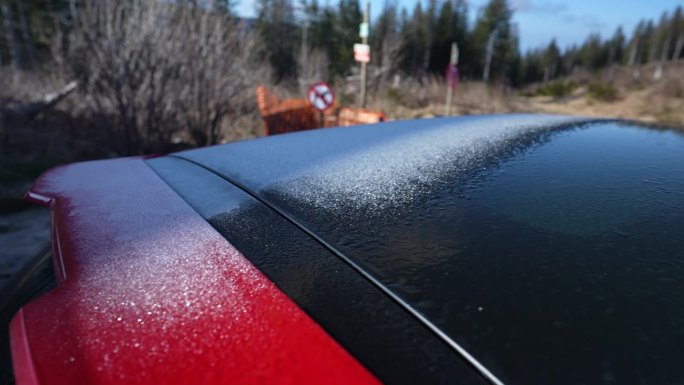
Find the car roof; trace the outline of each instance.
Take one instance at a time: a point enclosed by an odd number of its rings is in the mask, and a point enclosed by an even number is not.
[[[260,202],[330,252],[326,258],[338,258],[476,369],[480,375],[494,383],[557,383],[596,382],[672,383],[684,379],[679,348],[684,342],[684,284],[681,258],[684,253],[684,136],[680,133],[626,122],[539,115],[508,115],[483,117],[445,118],[320,130],[278,136],[177,153],[168,158],[204,170]],[[171,185],[234,244],[234,207],[203,194],[172,180]],[[267,273],[279,287],[290,287],[302,277],[282,273],[275,278]],[[148,162],[168,183],[172,178],[158,159]]]

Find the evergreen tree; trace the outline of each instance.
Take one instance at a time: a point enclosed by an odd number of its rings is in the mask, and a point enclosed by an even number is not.
[[[425,16],[420,2],[416,2],[411,18],[408,17],[404,9],[402,16],[402,31],[401,35],[402,45],[401,67],[409,74],[416,74],[420,68],[422,58],[423,58],[427,38],[424,24]]]
[[[379,67],[387,67],[389,68],[397,66],[395,62],[397,58],[395,56],[398,52],[398,46],[400,41],[399,30],[400,30],[396,6],[392,4],[387,4],[382,11],[376,22],[374,27],[371,32],[369,42],[370,40],[371,50],[373,56],[372,63]]]
[[[560,51],[556,43],[556,39],[552,39],[551,43],[547,47],[542,57],[543,75],[543,81],[546,82],[555,77],[559,63],[561,55]]]
[[[639,63],[644,64],[649,63],[655,60],[656,52],[656,45],[652,43],[654,39],[655,29],[653,21],[649,20],[646,23],[640,35],[639,40],[643,48],[642,47]]]
[[[294,17],[294,12],[292,4],[289,0],[259,0],[258,5],[258,15],[256,25],[260,46],[267,58],[273,68],[275,79],[278,82],[296,77],[296,67],[295,48],[297,45],[297,34]]]
[[[220,12],[227,14],[232,14],[233,2],[230,0],[214,0],[214,9],[215,9]]]
[[[335,25],[335,35],[334,48],[330,54],[331,70],[334,75],[345,76],[355,64],[353,52],[353,45],[360,42],[359,33],[359,26],[363,19],[358,0],[340,0],[337,13],[337,22]]]
[[[488,46],[491,40],[493,42],[489,77],[503,79],[511,74],[512,65],[518,55],[517,38],[517,32],[513,27],[511,23],[513,12],[506,0],[490,0],[479,13],[473,32],[472,38],[474,46],[474,53],[481,61],[481,69],[486,66]]]
[[[542,53],[540,50],[533,50],[527,52],[522,59],[519,71],[516,75],[516,84],[527,84],[539,81],[543,76],[544,70],[543,72]]]
[[[678,6],[675,11],[673,17],[672,21],[673,25],[673,35],[674,43],[672,49],[672,53],[669,60],[677,60],[682,57],[682,52],[684,48],[684,15],[681,6]]]
[[[460,64],[461,69],[466,69],[473,64],[471,59],[467,20],[467,3],[463,0],[456,0],[444,2],[434,24],[433,33],[434,37],[432,47],[430,69],[434,72],[443,72],[449,63],[450,57],[451,43],[456,42],[459,48]]]
[[[4,61],[0,60],[0,65],[13,62],[16,67],[28,69],[50,58],[50,47],[55,31],[55,27],[61,22],[65,22],[68,8],[67,0],[0,0],[0,58],[10,58]]]
[[[595,71],[607,65],[609,57],[606,47],[601,41],[600,35],[594,33],[587,38],[580,51],[581,53],[582,66],[588,70]]]
[[[615,32],[612,38],[607,42],[608,46],[609,56],[609,65],[622,63],[624,61],[625,41],[626,39],[622,27],[618,27]]]
[[[670,19],[667,11],[662,13],[659,23],[655,25],[653,34],[651,36],[651,43],[649,53],[649,62],[665,61],[668,53],[671,39],[671,32],[672,34]]]

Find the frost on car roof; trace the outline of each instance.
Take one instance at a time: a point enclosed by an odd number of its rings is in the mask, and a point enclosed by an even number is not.
[[[181,153],[183,157],[199,160],[205,165],[219,169],[227,169],[254,188],[261,189],[277,185],[281,191],[303,198],[320,207],[333,208],[343,202],[345,206],[385,208],[389,205],[409,200],[425,185],[435,180],[445,171],[452,169],[468,169],[484,156],[506,148],[542,132],[548,131],[559,125],[586,120],[572,117],[535,115],[511,115],[503,119],[499,117],[466,117],[458,119],[434,119],[427,121],[397,121],[373,127],[359,126],[326,130],[322,135],[320,131],[302,132],[296,135],[283,135],[258,140],[258,145],[252,141],[233,143],[227,151],[220,146]]]
[[[560,117],[516,116],[427,120],[307,132],[183,153],[179,155],[200,163],[237,182],[288,215],[362,267],[506,383],[675,383],[684,380],[680,348],[684,343],[684,207],[684,137],[681,133],[617,122],[589,122]]]

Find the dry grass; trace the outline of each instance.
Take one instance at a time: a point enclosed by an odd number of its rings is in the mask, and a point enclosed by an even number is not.
[[[451,115],[514,113],[519,112],[565,114],[572,115],[620,118],[680,126],[684,125],[684,61],[666,64],[661,79],[653,79],[654,66],[645,66],[634,68],[621,67],[606,70],[598,74],[578,73],[571,78],[562,80],[576,84],[568,95],[562,97],[544,96],[527,97],[521,92],[498,86],[488,86],[480,82],[465,81],[460,83],[455,91]],[[431,78],[421,82],[411,79],[405,80],[397,87],[388,87],[370,95],[369,108],[383,110],[391,119],[405,119],[424,118],[445,115],[446,84],[439,78]],[[354,95],[345,95],[345,100],[355,101]]]
[[[669,63],[664,67],[663,76],[659,79],[654,79],[653,74],[656,69],[652,66],[644,66],[636,68],[620,68],[602,73],[589,80],[585,80],[585,84],[579,87],[568,97],[560,101],[547,97],[517,98],[518,109],[523,111],[556,113],[589,116],[621,118],[680,126],[684,125],[684,60],[676,63]],[[612,86],[617,92],[618,97],[612,101],[610,97],[603,100],[592,97],[589,86],[598,82]]]
[[[422,83],[410,79],[404,82],[398,87],[391,87],[370,96],[369,108],[383,110],[387,116],[393,119],[405,119],[426,118],[444,115],[447,89],[442,79],[432,78]],[[513,92],[506,88],[494,86],[488,86],[480,82],[470,82],[466,81],[460,83],[455,91],[451,111],[451,115],[489,114],[515,111],[516,107],[512,98]]]

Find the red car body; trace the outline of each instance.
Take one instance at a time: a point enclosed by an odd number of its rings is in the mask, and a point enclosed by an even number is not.
[[[52,208],[53,251],[58,288],[23,307],[11,322],[11,344],[17,384],[132,384],[325,383],[377,383],[376,379],[193,210],[139,158],[84,163],[56,168],[36,181],[27,196],[28,200]]]

